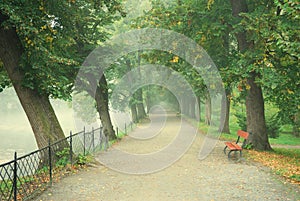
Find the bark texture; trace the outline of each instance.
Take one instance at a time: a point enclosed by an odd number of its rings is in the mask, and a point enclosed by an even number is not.
[[[191,99],[189,103],[190,106],[189,111],[189,116],[194,119],[196,118],[195,110],[196,106],[196,101],[194,97],[191,97]]]
[[[299,137],[300,137],[300,111],[299,111],[295,114],[294,118],[293,133],[294,136]]]
[[[108,137],[110,141],[111,140],[118,138],[117,137],[113,128],[109,112],[109,107],[108,88],[106,79],[104,73],[101,78],[97,87],[95,97],[97,108],[103,128],[104,135]]]
[[[137,107],[138,119],[142,119],[146,117],[145,106],[144,108],[143,99],[143,92],[141,87],[140,89],[139,89],[135,92],[136,96],[135,96],[137,100],[137,104],[136,105]]]
[[[270,150],[271,148],[270,144],[269,144],[265,120],[264,109],[264,101],[261,87],[256,84],[255,82],[255,78],[256,76],[252,74],[252,75],[247,81],[251,88],[250,89],[246,97],[246,101],[247,123],[247,131],[251,133],[249,140],[253,145],[255,149],[262,150]]]
[[[223,94],[222,99],[221,111],[221,115],[220,122],[224,122],[224,124],[220,124],[219,132],[228,133],[229,135],[230,131],[229,123],[230,107],[230,101],[227,96],[229,94],[228,90],[226,94]]]
[[[205,123],[208,125],[212,124],[211,123],[211,100],[209,95],[207,95],[205,102]]]
[[[139,122],[136,106],[136,104],[131,104],[130,106],[132,119],[133,123],[138,123]]]
[[[198,119],[200,123],[202,119],[201,118],[201,100],[200,96],[197,96],[197,100],[198,108],[197,106],[198,112],[197,110],[198,116],[196,115],[198,118]]]

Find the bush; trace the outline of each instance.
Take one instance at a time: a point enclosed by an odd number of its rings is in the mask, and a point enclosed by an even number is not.
[[[279,136],[280,129],[281,125],[281,123],[276,114],[268,118],[266,118],[267,133],[270,138],[278,138]]]
[[[75,162],[79,165],[85,165],[87,162],[87,156],[83,155],[84,154],[79,154],[77,157],[77,162]]]
[[[64,148],[63,150],[56,153],[57,160],[56,162],[56,166],[61,167],[62,167],[66,166],[69,162],[69,160],[70,148]]]
[[[239,125],[239,128],[244,131],[248,130],[247,129],[246,115],[242,112],[238,112],[238,110],[234,115],[236,116],[238,125]]]

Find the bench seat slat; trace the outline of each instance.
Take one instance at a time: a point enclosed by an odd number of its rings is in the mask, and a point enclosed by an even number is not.
[[[225,145],[231,150],[242,150],[242,148],[237,144],[233,142],[225,142]]]
[[[249,135],[249,133],[241,130],[238,130],[237,133],[237,135],[245,139],[248,139]]]

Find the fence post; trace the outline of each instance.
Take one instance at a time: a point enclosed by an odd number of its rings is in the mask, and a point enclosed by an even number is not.
[[[93,150],[93,152],[95,148],[94,137],[94,128],[92,126],[92,140]]]
[[[132,124],[134,123],[130,122],[131,132],[132,130]]]
[[[119,131],[118,126],[117,128],[116,126],[116,131],[118,137]]]
[[[14,167],[13,182],[13,189],[14,197],[14,201],[17,201],[17,177],[18,179],[17,172],[17,152],[15,152],[14,155]]]
[[[127,127],[125,122],[125,134],[127,134]]]
[[[52,185],[52,157],[51,146],[51,142],[49,138],[48,147],[49,161],[49,177],[50,185]]]
[[[84,141],[83,144],[83,154],[85,157],[85,152],[86,152],[85,148],[85,144],[86,138],[85,140],[86,136],[85,132],[85,128],[84,126],[83,135],[84,139],[82,140]]]
[[[72,139],[72,131],[70,131],[70,154],[69,152],[70,156],[70,161],[72,167],[73,164],[73,152]]]

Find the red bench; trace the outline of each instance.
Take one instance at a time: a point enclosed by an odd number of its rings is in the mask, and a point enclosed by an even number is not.
[[[238,137],[236,141],[237,142],[225,142],[224,154],[226,154],[226,150],[228,147],[229,151],[228,154],[228,158],[230,158],[230,153],[234,151],[234,152],[239,151],[240,153],[240,158],[242,155],[242,150],[244,147],[249,136],[249,133],[241,130],[238,130],[237,133]],[[240,140],[240,138],[243,138],[244,140],[241,146],[238,144]]]

